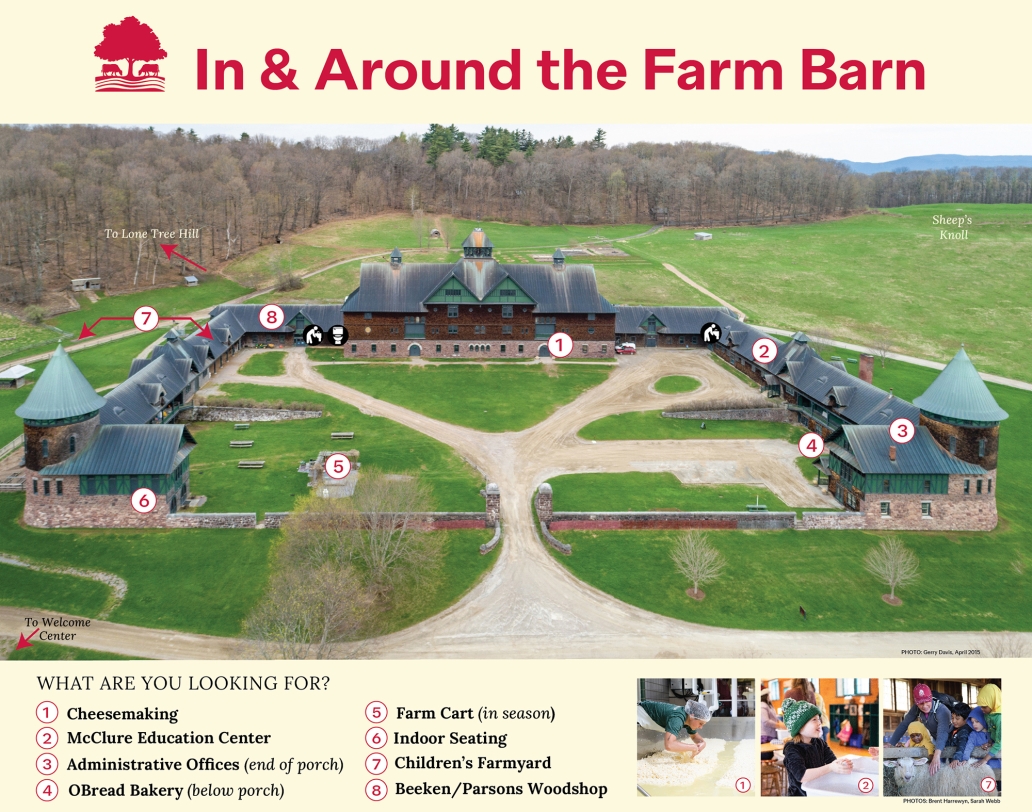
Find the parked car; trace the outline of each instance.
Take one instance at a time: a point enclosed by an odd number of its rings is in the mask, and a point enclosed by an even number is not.
[[[616,347],[614,351],[618,354],[636,354],[636,344],[629,342]]]

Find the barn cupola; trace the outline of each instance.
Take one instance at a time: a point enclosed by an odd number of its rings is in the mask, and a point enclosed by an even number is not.
[[[997,467],[999,424],[1010,415],[998,405],[973,365],[962,345],[961,349],[921,396],[914,399],[914,403],[920,410],[920,423],[927,427],[940,446],[959,459],[992,471]]]
[[[553,264],[553,270],[560,271],[564,270],[565,264],[565,254],[558,247],[552,256]]]
[[[463,250],[464,258],[471,259],[492,258],[493,248],[493,244],[487,237],[482,228],[477,227],[473,230],[463,243]]]
[[[400,268],[402,263],[402,254],[399,248],[395,247],[390,255],[390,266],[395,269]]]

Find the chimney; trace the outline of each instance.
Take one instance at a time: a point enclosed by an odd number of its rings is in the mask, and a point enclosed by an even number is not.
[[[867,354],[861,354],[859,360],[859,378],[863,381],[869,383],[873,383],[873,355]]]
[[[894,389],[890,387],[889,392],[889,397],[892,398],[894,397],[893,390]]]
[[[888,449],[889,459],[894,462],[896,461],[896,445],[890,445]]]

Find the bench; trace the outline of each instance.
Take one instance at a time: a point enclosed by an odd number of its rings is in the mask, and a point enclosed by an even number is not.
[[[253,446],[254,442],[253,440],[249,441],[230,441],[229,446],[232,448],[249,448]]]
[[[847,362],[851,364],[857,364],[858,362],[856,358],[846,358]]]
[[[242,460],[238,462],[238,468],[257,469],[263,468],[265,464],[265,460]]]
[[[234,425],[234,430],[247,430],[251,427],[249,423],[238,423]]]
[[[752,512],[767,512],[767,506],[759,504],[746,505],[747,511]]]
[[[346,440],[354,439],[354,432],[331,432],[331,439],[336,440]]]

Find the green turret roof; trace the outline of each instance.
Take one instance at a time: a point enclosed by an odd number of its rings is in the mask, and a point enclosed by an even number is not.
[[[15,412],[19,417],[29,420],[60,420],[87,415],[99,411],[105,404],[105,400],[93,388],[60,344],[25,401]]]
[[[1008,417],[1008,413],[1000,408],[985,385],[962,346],[959,351],[923,394],[914,400],[914,404],[930,416],[965,421],[988,423],[1000,422]]]

